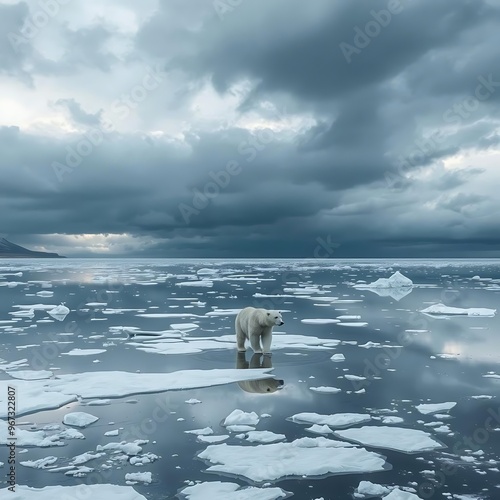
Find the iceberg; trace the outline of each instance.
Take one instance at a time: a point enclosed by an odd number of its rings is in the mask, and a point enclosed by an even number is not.
[[[460,308],[447,306],[441,303],[437,303],[439,304],[434,304],[420,311],[425,314],[432,316],[451,315],[459,315],[475,317],[491,317],[495,316],[496,309],[483,308]]]
[[[396,271],[393,275],[388,278],[380,278],[373,282],[368,284],[364,283],[359,283],[354,285],[354,288],[361,289],[365,289],[377,294],[378,295],[384,297],[389,296],[398,301],[402,299],[412,291],[413,284],[412,280],[408,278],[398,271]]]

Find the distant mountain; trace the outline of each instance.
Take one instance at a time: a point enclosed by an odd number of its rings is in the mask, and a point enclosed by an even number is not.
[[[4,238],[0,238],[0,258],[65,258],[55,253],[39,252],[30,250],[10,242]]]

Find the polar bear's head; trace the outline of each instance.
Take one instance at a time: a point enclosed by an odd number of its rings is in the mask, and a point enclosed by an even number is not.
[[[274,310],[268,310],[266,315],[267,323],[270,326],[280,326],[284,324],[280,311]]]

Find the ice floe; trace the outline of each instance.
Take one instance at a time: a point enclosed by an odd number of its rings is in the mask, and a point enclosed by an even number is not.
[[[41,500],[93,498],[97,499],[116,500],[148,500],[144,496],[135,491],[131,486],[126,486],[107,484],[81,484],[70,486],[46,486],[42,488],[33,488],[23,485],[16,485],[16,493],[7,492],[7,488],[0,490],[0,496],[3,496],[3,490],[10,500]]]
[[[252,486],[250,487],[242,487],[238,484],[229,482],[213,481],[215,482],[204,482],[192,485],[185,488],[179,492],[180,498],[188,500],[206,500],[210,499],[237,500],[276,500],[288,497],[290,493],[279,488],[275,487],[260,488]]]
[[[317,318],[319,319],[311,318],[309,319],[305,318],[307,319],[302,319],[301,322],[305,324],[328,324],[339,323],[340,321],[339,319],[325,318]]]
[[[334,428],[343,428],[370,421],[372,417],[368,414],[350,413],[340,413],[325,415],[309,412],[304,412],[293,415],[288,419],[294,422],[302,424],[312,424],[327,425]]]
[[[333,434],[337,437],[355,442],[366,446],[389,449],[406,453],[415,453],[440,449],[446,446],[437,441],[429,434],[421,430],[398,427],[374,426],[364,426],[360,428],[354,428],[337,431]]]
[[[457,402],[443,402],[445,403],[425,404],[420,404],[415,407],[420,413],[425,414],[432,414],[450,410],[451,409],[456,406]]]
[[[341,389],[339,388],[327,386],[319,386],[317,387],[310,387],[309,389],[313,391],[318,393],[331,394],[335,394],[341,392]]]
[[[210,445],[197,456],[211,464],[206,471],[241,476],[255,482],[274,481],[291,477],[320,476],[327,474],[358,474],[382,471],[389,468],[384,456],[368,451],[363,448],[353,447],[337,441],[327,439],[323,437],[315,438],[302,438],[289,443],[282,443],[266,444],[255,446],[235,446],[226,444]]]
[[[78,427],[86,427],[91,424],[97,421],[98,417],[85,412],[74,412],[66,414],[63,418],[64,424],[73,426]]]
[[[496,309],[482,308],[460,308],[447,306],[441,303],[437,303],[439,304],[434,304],[420,311],[421,312],[431,316],[452,315],[466,316],[477,317],[490,317],[495,316]]]
[[[69,308],[67,307],[63,304],[57,306],[52,309],[49,310],[48,313],[50,316],[58,321],[63,321],[70,312]]]
[[[260,419],[258,415],[254,412],[245,412],[239,409],[235,409],[225,418],[222,424],[223,426],[240,425],[257,425]]]

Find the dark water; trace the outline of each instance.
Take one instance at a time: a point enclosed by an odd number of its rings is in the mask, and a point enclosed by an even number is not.
[[[470,495],[474,498],[500,498],[500,433],[492,428],[500,428],[499,379],[483,377],[489,372],[499,373],[500,332],[498,316],[430,318],[418,311],[440,301],[448,306],[498,308],[500,293],[500,262],[481,261],[389,261],[229,261],[105,260],[25,261],[0,261],[0,283],[19,281],[17,287],[0,286],[0,321],[11,320],[16,305],[65,302],[71,311],[64,321],[38,322],[49,316],[38,310],[33,319],[21,318],[13,324],[0,323],[1,358],[6,362],[27,358],[28,366],[21,369],[51,369],[56,375],[101,370],[162,373],[193,369],[236,368],[237,356],[235,349],[211,349],[188,354],[163,354],[144,352],[129,344],[126,333],[112,327],[127,326],[153,331],[168,330],[171,323],[195,323],[200,326],[188,336],[209,337],[233,334],[234,315],[187,318],[143,318],[137,313],[182,313],[191,301],[173,299],[189,298],[207,303],[188,309],[201,316],[215,308],[236,309],[249,306],[281,309],[286,324],[275,331],[343,341],[356,341],[358,345],[343,343],[330,350],[286,348],[273,351],[272,361],[276,377],[285,381],[284,389],[272,394],[253,394],[243,391],[237,384],[117,398],[104,406],[84,406],[84,402],[71,403],[57,410],[43,411],[19,417],[17,423],[58,424],[68,411],[86,411],[99,417],[99,421],[82,430],[86,440],[66,440],[66,447],[30,448],[18,455],[18,460],[34,460],[52,455],[58,457],[58,467],[67,464],[74,456],[111,441],[148,439],[142,450],[162,457],[139,468],[126,463],[103,469],[104,457],[85,464],[96,469],[85,477],[75,478],[17,465],[17,483],[37,487],[56,484],[71,485],[79,482],[125,484],[124,473],[151,471],[154,483],[133,487],[149,499],[173,498],[188,481],[228,480],[243,485],[252,484],[243,477],[229,478],[204,472],[209,466],[195,456],[207,446],[182,431],[211,426],[217,435],[226,433],[219,423],[235,409],[271,414],[270,418],[262,419],[256,429],[285,434],[288,441],[311,434],[286,418],[298,412],[335,413],[353,412],[377,414],[377,410],[390,409],[405,420],[398,426],[426,430],[448,447],[444,450],[412,454],[367,448],[385,455],[393,470],[369,474],[281,480],[275,484],[300,499],[349,499],[362,479],[386,485],[412,486],[422,498],[452,498],[452,494]],[[351,287],[358,280],[370,282],[398,270],[418,285],[400,300]],[[437,421],[433,415],[421,415],[414,407],[421,403],[458,402],[444,422],[454,434],[436,433],[424,423]],[[176,286],[206,266],[217,270],[216,277],[248,276],[244,279],[213,281],[213,288]],[[301,323],[302,318],[335,318],[340,315],[356,315],[369,324],[364,327]],[[312,285],[341,300],[330,303],[308,299],[282,289]],[[100,354],[76,357],[62,354],[75,348],[107,350]],[[342,388],[339,394],[317,394],[308,387],[325,385]],[[472,464],[459,459],[465,449],[485,452]],[[339,377],[346,373],[365,376],[368,380],[356,383]],[[104,431],[123,427],[119,438],[104,438]],[[329,358],[336,353],[343,353],[347,361],[334,364]],[[115,314],[103,314],[102,309],[135,309]],[[378,348],[359,348],[368,341],[383,344]],[[55,292],[51,298],[33,295],[43,290]],[[254,298],[254,293],[293,296]],[[0,462],[6,462],[6,447],[0,447]],[[233,433],[226,443],[242,445]],[[184,402],[194,397],[203,403],[190,405]],[[0,369],[0,381],[11,378]],[[493,399],[473,399],[478,395],[491,395]],[[97,301],[108,306],[86,306]],[[476,275],[492,280],[470,279]],[[7,484],[4,473],[0,484]],[[435,471],[432,477],[423,471]],[[6,275],[21,272],[22,276]]]

